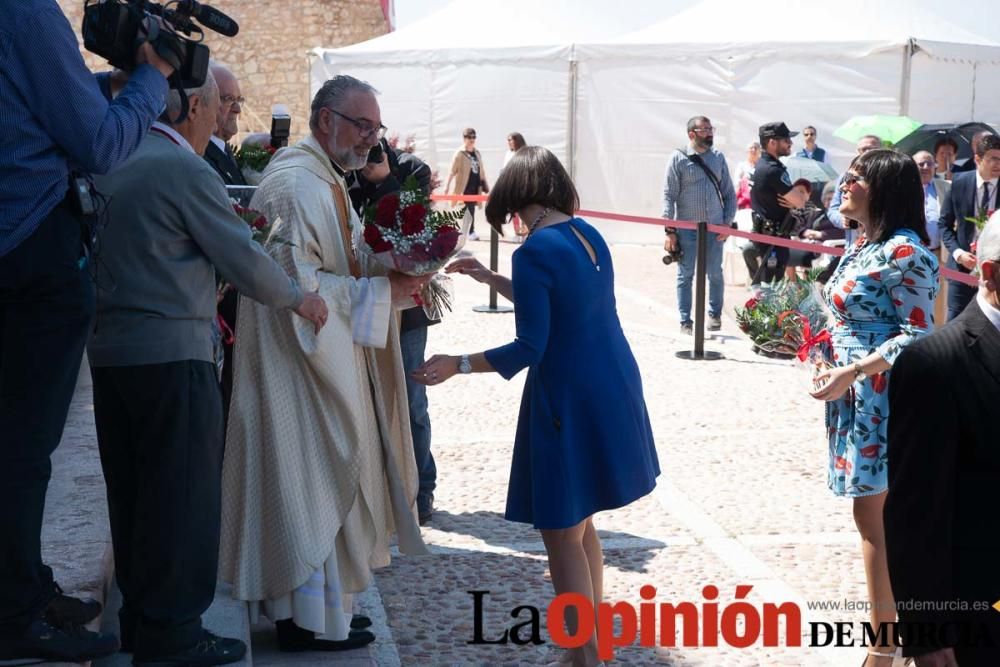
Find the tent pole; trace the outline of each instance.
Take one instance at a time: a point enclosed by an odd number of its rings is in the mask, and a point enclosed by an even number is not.
[[[575,44],[571,52],[570,67],[570,88],[569,92],[570,98],[568,126],[568,135],[567,158],[569,169],[569,174],[571,179],[575,179],[576,173],[576,154],[577,132],[577,106],[578,84],[577,61],[575,55]]]
[[[910,83],[912,71],[912,56],[916,49],[914,39],[910,38],[904,46],[900,93],[899,115],[904,116],[908,115],[910,98]]]

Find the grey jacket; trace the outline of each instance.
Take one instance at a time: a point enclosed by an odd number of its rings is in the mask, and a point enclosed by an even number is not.
[[[87,353],[91,366],[127,366],[188,360],[213,361],[211,322],[216,313],[215,268],[244,295],[271,307],[295,308],[303,301],[302,291],[265,250],[251,239],[250,227],[234,213],[220,177],[201,157],[159,134],[150,133],[129,160],[113,173],[95,180],[98,190],[109,198],[107,227],[101,232],[98,264],[97,314]]]

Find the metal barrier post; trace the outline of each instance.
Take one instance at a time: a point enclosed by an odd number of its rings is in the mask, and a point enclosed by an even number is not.
[[[674,355],[679,358],[693,360],[715,360],[723,358],[722,354],[717,352],[704,350],[705,305],[706,301],[707,249],[708,239],[707,222],[698,222],[696,248],[694,324],[694,349],[679,351]]]
[[[497,300],[497,292],[494,287],[490,287],[489,298],[489,304],[485,306],[476,306],[472,309],[476,312],[495,313],[506,313],[514,311],[511,306],[498,305]],[[499,240],[498,232],[490,224],[490,261],[489,266],[491,271],[495,272],[498,270]]]

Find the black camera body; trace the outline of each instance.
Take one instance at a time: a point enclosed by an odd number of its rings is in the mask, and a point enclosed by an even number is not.
[[[201,43],[204,31],[191,20],[196,19],[207,27],[228,36],[236,35],[239,28],[235,21],[212,7],[190,0],[178,0],[164,6],[149,0],[86,0],[82,29],[85,48],[107,60],[112,66],[130,72],[135,66],[135,54],[140,45],[147,41],[151,43],[159,56],[168,62],[177,72],[170,79],[171,88],[187,89],[200,87],[206,79],[209,65],[209,48]]]
[[[668,251],[662,258],[663,264],[668,266],[681,260],[683,256],[683,252],[678,244],[677,250],[672,251]]]

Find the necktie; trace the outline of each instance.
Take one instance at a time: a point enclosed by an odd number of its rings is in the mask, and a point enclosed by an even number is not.
[[[990,183],[984,181],[983,186],[983,193],[981,202],[980,207],[980,215],[985,215],[988,213],[990,205]]]

